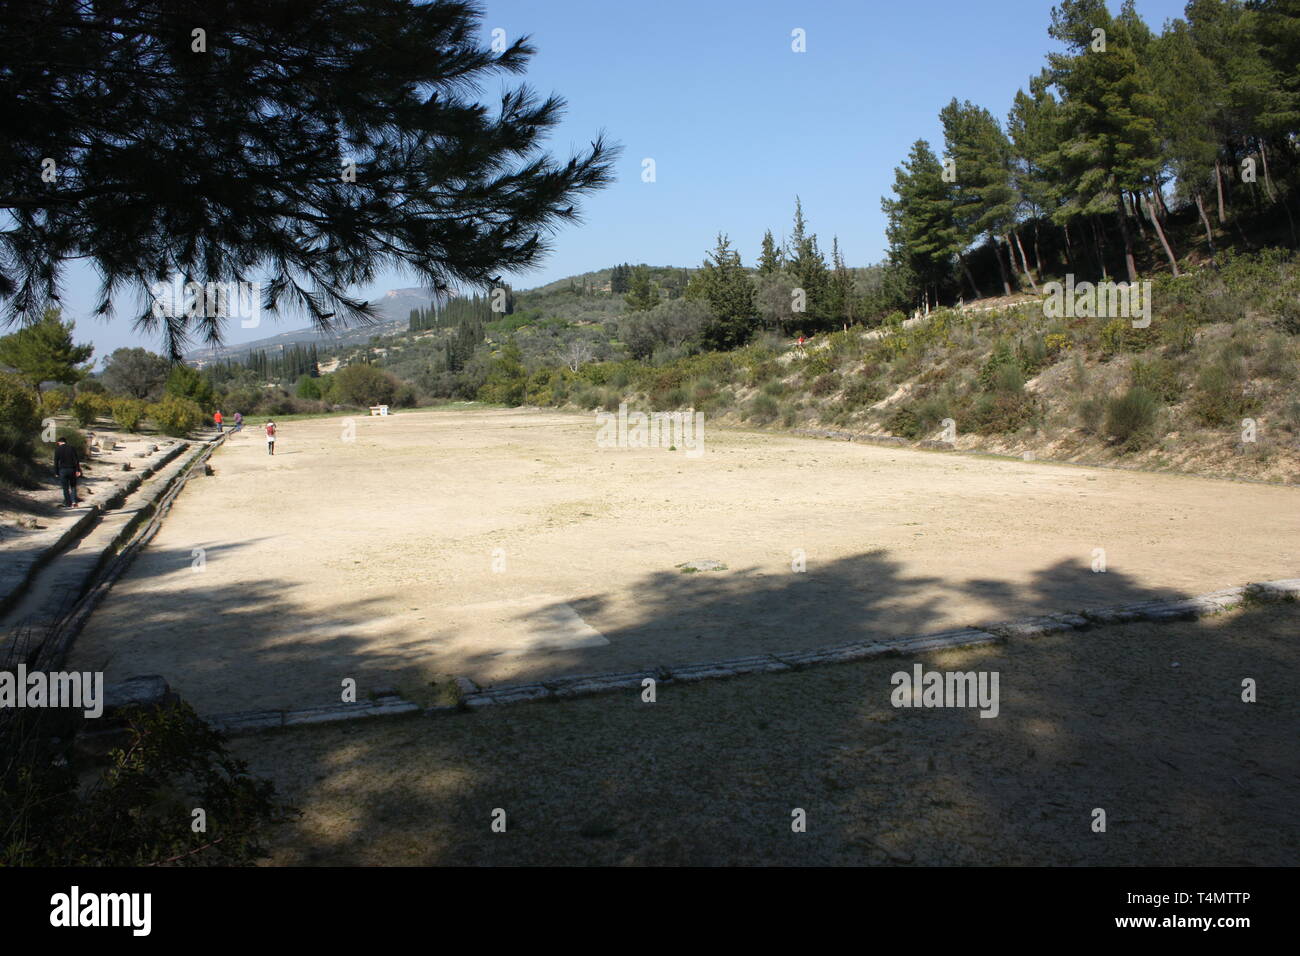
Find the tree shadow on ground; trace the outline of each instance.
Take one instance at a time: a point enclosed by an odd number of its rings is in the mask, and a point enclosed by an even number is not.
[[[1287,706],[1298,690],[1294,607],[1269,605],[1195,622],[1127,625],[1010,641],[1005,644],[659,688],[656,703],[644,703],[637,691],[561,703],[508,706],[451,718],[414,718],[288,730],[236,742],[256,770],[274,777],[308,815],[279,839],[276,861],[300,863],[786,865],[1117,865],[1296,864],[1297,828],[1291,799],[1300,776],[1294,742],[1300,723]],[[930,629],[951,586],[897,576],[897,565],[879,553],[843,561],[823,583],[840,583],[841,610],[828,609],[818,591],[789,596],[806,581],[689,580],[657,574],[644,582],[647,616],[610,640],[643,640],[658,627],[799,625],[829,644],[875,635],[872,611],[899,600],[913,634]],[[1062,563],[1042,569],[1020,588],[972,581],[979,593],[1056,609],[1186,596],[1141,586],[1122,574]],[[919,662],[926,670],[999,672],[998,717],[958,708],[909,709],[892,707],[893,676]],[[1061,606],[1062,588],[1074,579],[1093,582],[1089,600]],[[1252,676],[1261,683],[1259,703],[1243,703],[1241,681]],[[507,812],[506,833],[490,829],[497,808]],[[807,832],[791,830],[796,810],[806,812]],[[1093,832],[1096,809],[1106,811],[1106,832]]]

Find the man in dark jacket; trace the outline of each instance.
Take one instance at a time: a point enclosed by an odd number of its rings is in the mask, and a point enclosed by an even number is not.
[[[60,478],[64,499],[64,507],[72,507],[80,502],[77,496],[77,479],[81,477],[78,458],[75,449],[67,443],[63,437],[58,437],[56,443],[54,458],[54,464],[56,475]]]

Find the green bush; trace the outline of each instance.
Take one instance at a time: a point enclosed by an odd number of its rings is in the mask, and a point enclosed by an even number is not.
[[[24,487],[33,487],[35,475],[32,461],[41,424],[40,412],[35,393],[16,376],[0,372],[0,481]]]
[[[892,411],[885,421],[885,426],[893,435],[913,440],[919,439],[923,433],[923,426],[920,419],[911,408],[903,406],[898,406]]]
[[[186,437],[206,420],[202,408],[192,400],[166,394],[159,402],[148,406],[147,411],[148,416],[164,434],[177,437]]]
[[[1153,438],[1153,430],[1159,414],[1160,404],[1157,397],[1145,389],[1135,386],[1128,389],[1123,395],[1113,398],[1107,403],[1104,430],[1106,436],[1116,441],[1126,450],[1132,450],[1150,443]]]
[[[1150,361],[1135,359],[1130,368],[1131,386],[1147,391],[1164,403],[1174,403],[1180,400],[1185,390],[1184,385],[1173,362],[1162,358],[1155,358]]]
[[[1257,407],[1259,402],[1245,393],[1239,366],[1235,364],[1220,361],[1205,368],[1198,377],[1191,404],[1192,415],[1203,424],[1213,426],[1235,424],[1241,416],[1251,414]]]
[[[45,416],[55,416],[66,410],[71,402],[71,395],[67,389],[52,388],[43,392],[41,396],[41,413]]]
[[[871,405],[885,398],[885,390],[878,382],[866,377],[856,377],[844,388],[843,402],[846,407],[853,408]]]
[[[1113,318],[1103,326],[1099,335],[1100,348],[1104,357],[1126,352],[1134,353],[1143,351],[1157,344],[1160,339],[1159,330],[1151,326],[1144,328],[1134,328],[1132,324],[1133,320],[1125,318]]]
[[[1016,392],[1002,390],[978,393],[972,402],[964,418],[967,430],[975,434],[986,435],[1003,434],[1013,432],[1033,423],[1042,412],[1036,398],[1023,390]]]
[[[810,391],[813,396],[820,397],[824,397],[832,394],[840,389],[841,385],[841,379],[839,375],[834,373],[829,373],[818,377],[812,383]]]
[[[107,411],[103,397],[97,393],[83,392],[73,399],[71,405],[71,412],[75,420],[84,427],[88,427],[94,424],[99,415]]]
[[[299,398],[311,400],[320,400],[322,396],[321,386],[318,378],[308,375],[302,375],[297,381],[295,388],[295,395]]]
[[[359,363],[344,367],[334,374],[332,384],[332,393],[339,403],[361,407],[384,404],[393,405],[399,382],[389,373],[369,364]],[[522,382],[520,388],[520,400],[522,400]]]
[[[113,418],[119,426],[129,432],[137,431],[146,414],[147,403],[142,400],[131,398],[119,398],[111,401],[110,406],[111,413]]]
[[[746,418],[759,424],[768,424],[778,418],[779,408],[777,401],[769,395],[759,394],[752,400]]]
[[[1099,434],[1106,414],[1107,404],[1104,399],[1096,397],[1090,397],[1081,401],[1077,407],[1077,411],[1081,425],[1086,433],[1094,435]]]
[[[93,762],[72,745],[82,718],[40,709],[17,711],[0,726],[0,866],[135,866],[167,863],[245,866],[266,855],[263,844],[274,828],[292,818],[296,811],[281,802],[271,783],[250,775],[247,765],[227,752],[224,738],[182,703],[156,709],[133,708],[126,713],[123,745],[109,752],[105,761]],[[193,807],[206,810],[207,830],[196,834],[191,827]]]
[[[1276,305],[1278,326],[1289,335],[1300,335],[1300,294],[1289,294],[1282,298]]]
[[[776,362],[771,360],[757,361],[748,367],[745,384],[750,387],[758,387],[781,374],[781,366]]]

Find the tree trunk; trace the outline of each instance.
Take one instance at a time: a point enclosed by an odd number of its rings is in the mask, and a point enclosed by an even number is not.
[[[1163,191],[1159,184],[1154,191],[1157,198],[1162,220],[1167,221],[1170,215],[1169,209],[1163,196]]]
[[[1004,290],[1004,294],[1008,296],[1012,295],[1012,291],[1006,264],[1003,259],[997,241],[996,236],[990,233],[989,240],[991,242],[994,255],[998,265]]]
[[[1215,175],[1217,192],[1218,208],[1218,218],[1221,225],[1226,222],[1224,199],[1222,171],[1220,159],[1216,156],[1215,165]]]
[[[1195,198],[1197,209],[1205,230],[1212,264],[1217,264],[1216,259],[1216,252],[1212,229],[1205,210],[1201,193],[1198,189],[1195,194]]]
[[[1109,279],[1105,258],[1104,245],[1098,223],[1098,216],[1094,214],[1090,218],[1094,243],[1094,248],[1096,253],[1103,282]]]
[[[1129,191],[1128,204],[1132,206],[1133,217],[1136,221],[1139,234],[1144,243],[1148,240],[1142,221],[1142,211],[1136,191]]]
[[[1066,245],[1066,259],[1067,265],[1070,269],[1074,269],[1074,255],[1072,241],[1069,229],[1068,219],[1063,225],[1064,234]]]
[[[1176,259],[1158,217],[1154,213],[1150,203],[1146,203],[1148,211],[1150,215],[1151,221],[1170,264],[1173,276],[1177,278],[1180,274]]]
[[[1034,227],[1034,239],[1033,246],[1035,253],[1035,267],[1038,275],[1041,277],[1043,273],[1042,268],[1042,261],[1040,243],[1040,226],[1039,221],[1035,218]]]
[[[1119,222],[1124,248],[1125,265],[1129,283],[1138,281],[1132,238],[1125,213],[1122,195],[1117,197],[1119,200],[1116,211]]]
[[[1017,231],[1013,228],[1010,232],[1008,239],[1008,246],[1012,245],[1010,241],[1013,236],[1023,267],[1023,273],[1028,280],[1032,290],[1037,294],[1038,288],[1033,274],[1030,269],[1024,249]]]
[[[975,300],[983,297],[981,292],[975,282],[963,254],[959,254],[959,261],[962,269],[973,292]]]
[[[1276,194],[1272,184],[1267,157],[1267,153],[1263,139],[1259,139],[1258,142],[1264,175],[1265,189],[1271,202],[1276,200]]]

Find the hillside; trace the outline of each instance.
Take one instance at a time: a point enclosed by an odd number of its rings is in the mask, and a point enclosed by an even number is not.
[[[656,368],[633,362],[596,363],[573,375],[564,369],[535,372],[528,382],[528,403],[614,409],[623,402],[645,411],[693,407],[718,424],[811,431],[834,437],[900,441],[1035,458],[1300,483],[1300,403],[1295,390],[1300,362],[1300,267],[1295,256],[1272,252],[1154,282],[1151,327],[1135,329],[1127,319],[1047,317],[1040,297],[1022,296],[938,311],[903,328],[838,332],[812,339],[803,349],[773,335],[734,352],[694,355]]]
[[[191,350],[186,356],[186,360],[198,367],[228,358],[239,359],[251,351],[272,350],[293,345],[309,345],[315,343],[322,353],[343,347],[361,344],[376,336],[382,337],[402,333],[406,328],[410,309],[427,307],[434,300],[431,290],[416,288],[389,290],[384,296],[370,302],[380,314],[380,320],[374,324],[349,327],[326,334],[309,327],[290,330],[240,344]]]

